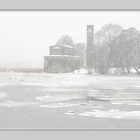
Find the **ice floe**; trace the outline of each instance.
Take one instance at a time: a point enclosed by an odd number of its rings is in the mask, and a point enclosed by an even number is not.
[[[66,112],[63,114],[70,115],[74,115],[76,113],[72,110],[70,110]]]
[[[89,107],[92,108],[103,108],[103,105],[98,105],[91,103],[80,103],[79,105],[83,107],[83,106],[89,108]]]
[[[76,104],[66,103],[56,103],[54,104],[50,104],[40,105],[40,107],[53,108],[60,108],[65,107],[78,106],[80,104]]]
[[[0,106],[11,107],[24,106],[33,105],[37,105],[39,103],[33,102],[21,102],[9,100],[3,102],[2,103],[1,101]]]
[[[140,111],[121,111],[117,109],[113,109],[111,110],[104,111],[100,110],[94,110],[82,113],[78,114],[81,116],[92,117],[103,118],[107,118],[122,119],[140,119]]]
[[[79,99],[83,97],[75,96],[59,96],[61,95],[57,96],[59,95],[53,96],[45,95],[47,96],[42,96],[36,97],[36,100],[47,102],[52,102],[65,101],[75,99]]]
[[[7,93],[5,92],[0,92],[0,99],[3,99],[7,97]]]
[[[111,104],[122,105],[140,105],[140,101],[137,101],[129,100],[127,101],[112,101]]]

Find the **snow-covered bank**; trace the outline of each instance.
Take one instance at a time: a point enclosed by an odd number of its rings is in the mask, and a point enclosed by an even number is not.
[[[91,86],[93,87],[92,90],[95,89],[108,89],[106,88],[115,89],[120,89],[136,87],[139,88],[140,86],[139,81],[140,83],[140,77],[138,76],[115,76],[97,75],[80,74],[68,73],[55,74],[39,73],[17,73],[11,72],[13,73],[0,73],[0,86],[11,86],[15,85],[32,86],[40,86],[54,88],[59,88],[64,87],[68,88],[75,87],[87,87]]]

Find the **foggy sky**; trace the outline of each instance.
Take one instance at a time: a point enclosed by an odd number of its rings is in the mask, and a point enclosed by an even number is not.
[[[37,12],[31,11],[33,12],[16,12],[18,11],[11,12],[5,11],[7,12],[1,11],[0,14],[0,67],[43,67],[43,56],[48,55],[48,46],[55,44],[57,39],[62,35],[71,35],[76,43],[81,42],[86,42],[86,24],[94,24],[95,28],[95,31],[98,31],[104,24],[113,23],[119,24],[123,26],[123,28],[128,28],[132,26],[140,30],[140,12],[83,12],[66,12],[62,11],[56,12],[49,12],[45,11]]]

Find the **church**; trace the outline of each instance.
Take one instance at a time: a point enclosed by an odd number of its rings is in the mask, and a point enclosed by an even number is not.
[[[49,54],[48,56],[44,56],[44,72],[51,73],[63,73],[72,72],[81,68],[81,61],[80,56],[79,56],[77,51],[78,51],[75,47],[66,45],[54,45],[49,47]],[[87,25],[87,43],[86,47],[84,60],[82,60],[85,65],[85,66],[88,70],[93,68],[93,61],[90,60],[93,60],[93,54],[94,56],[93,52],[94,42],[94,26],[92,25]]]

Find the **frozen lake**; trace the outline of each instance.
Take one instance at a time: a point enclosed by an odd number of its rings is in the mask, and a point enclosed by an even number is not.
[[[92,129],[112,129],[116,128],[127,129],[140,129],[140,76],[112,76],[90,75],[68,74],[47,74],[43,73],[39,74],[27,73],[0,73],[0,129],[27,129]]]

